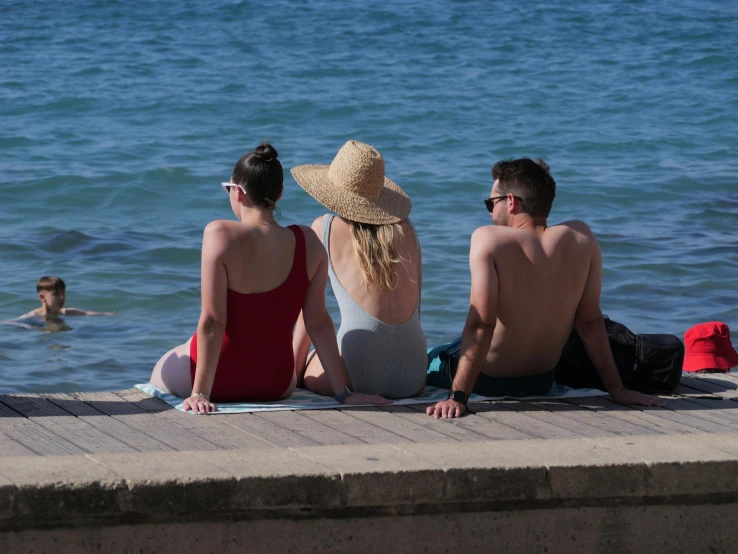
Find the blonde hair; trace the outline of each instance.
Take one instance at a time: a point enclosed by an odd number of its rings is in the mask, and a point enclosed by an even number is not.
[[[374,284],[382,290],[394,290],[399,284],[399,274],[396,266],[406,260],[398,254],[397,243],[404,238],[404,233],[399,223],[393,224],[378,225],[348,221],[351,232],[353,247],[363,280],[367,285]]]

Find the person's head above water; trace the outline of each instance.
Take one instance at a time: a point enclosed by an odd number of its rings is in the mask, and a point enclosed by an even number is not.
[[[232,206],[238,217],[239,204],[271,210],[276,209],[276,203],[281,197],[283,190],[283,168],[278,159],[278,153],[272,145],[265,143],[256,147],[253,152],[249,152],[241,157],[236,164],[232,173],[230,183],[237,186],[227,187],[231,200]]]
[[[43,276],[37,282],[36,286],[39,299],[45,307],[47,311],[54,313],[58,312],[64,307],[66,286],[64,282],[61,278],[54,276]]]
[[[512,224],[511,217],[520,214],[525,214],[537,222],[544,222],[550,213],[555,196],[556,188],[556,183],[551,175],[549,166],[541,159],[534,161],[528,158],[499,161],[492,168],[492,176],[494,181],[490,198],[485,201],[495,224],[505,226]],[[497,206],[502,203],[502,207]]]

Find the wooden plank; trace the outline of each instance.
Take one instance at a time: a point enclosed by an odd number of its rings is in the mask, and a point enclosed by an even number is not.
[[[682,433],[688,433],[698,431],[708,433],[721,433],[732,432],[730,428],[705,418],[695,417],[687,413],[678,410],[668,409],[669,404],[676,407],[675,400],[667,400],[667,408],[651,407],[624,407],[635,412],[635,416],[645,422],[649,422],[654,421],[661,422],[665,420],[671,422],[672,426],[678,426],[682,429]],[[573,402],[581,405],[582,401],[589,401],[588,404],[591,405],[597,402],[604,402],[604,399],[567,399],[567,402]],[[605,408],[613,417],[617,413],[626,413],[622,411],[618,411],[607,405]]]
[[[406,417],[399,413],[393,413],[374,407],[358,407],[354,408],[343,408],[341,411],[353,418],[355,418],[376,426],[404,438],[409,442],[426,443],[434,443],[457,442],[457,439],[441,433],[424,425],[418,424],[410,418]]]
[[[731,408],[724,409],[723,406],[738,406],[737,404],[729,399],[724,399],[717,401],[713,401],[701,399],[675,399],[669,401],[670,409],[677,410],[681,413],[694,417],[717,423],[729,427],[724,432],[738,431],[738,413]]]
[[[272,412],[261,412],[252,414],[255,419],[278,426],[306,439],[313,443],[321,445],[338,445],[363,444],[361,440],[350,435],[309,418],[303,416],[300,411],[274,411]]]
[[[712,399],[696,398],[691,397],[681,399],[684,403],[682,409],[689,411],[699,409],[694,406],[698,406],[702,409],[714,410],[721,415],[728,418],[732,421],[738,421],[738,404],[730,399],[716,397]],[[669,400],[670,405],[674,400]]]
[[[569,398],[566,402],[594,412],[604,414],[608,417],[614,418],[635,425],[645,426],[662,434],[688,434],[701,433],[701,430],[657,415],[657,413],[645,412],[626,406],[622,406],[607,398],[601,397],[594,397],[590,398]]]
[[[33,451],[2,433],[0,433],[0,457],[19,456],[37,456],[36,452]]]
[[[38,395],[24,394],[14,394],[3,397],[3,402],[35,423],[45,428],[59,437],[77,446],[88,453],[114,453],[135,451],[132,447],[103,432],[83,421]]]
[[[72,414],[82,421],[106,433],[115,437],[135,450],[140,452],[161,451],[173,451],[171,447],[127,425],[119,418],[112,417],[84,402],[67,394],[56,393],[41,395],[53,404]]]
[[[475,404],[475,413],[480,417],[492,420],[503,425],[510,427],[534,438],[538,438],[542,439],[553,438],[570,439],[579,437],[576,433],[531,417],[523,413],[520,413],[504,407],[497,402]]]
[[[686,385],[680,384],[674,389],[673,394],[677,396],[709,398],[721,398],[719,397],[707,392],[690,387]]]
[[[534,437],[490,419],[478,417],[475,413],[470,413],[460,418],[448,419],[443,421],[448,424],[463,428],[482,436],[484,440],[518,440],[538,438]],[[425,415],[426,405],[410,405],[408,407]],[[474,403],[471,407],[473,412],[478,403]]]
[[[695,375],[696,378],[702,379],[706,379],[711,381],[724,382],[726,381],[738,385],[738,374],[730,372],[725,373],[715,374],[705,374],[699,376]]]
[[[596,437],[637,434],[648,434],[650,430],[642,428],[643,433],[631,433],[632,429],[621,421],[605,417],[595,413],[584,410],[560,401],[548,400],[532,400],[527,402],[517,402],[518,406],[505,404],[505,405],[540,421],[571,431],[581,437]]]
[[[437,418],[431,417],[424,413],[414,409],[410,406],[394,406],[390,405],[379,408],[386,412],[396,414],[404,419],[415,423],[421,425],[455,440],[463,442],[476,442],[488,440],[487,436],[475,432],[466,427],[452,424],[454,420]]]
[[[272,448],[275,446],[262,438],[262,433],[254,432],[232,425],[232,414],[223,414],[211,416],[201,416],[183,412],[175,409],[160,399],[151,397],[136,388],[122,391],[116,391],[116,395],[133,405],[159,417],[173,422],[190,433],[204,439],[224,449]]]
[[[34,422],[24,417],[2,402],[7,396],[0,396],[0,430],[6,436],[39,455],[66,455],[85,454],[86,452],[78,446],[67,441]]]
[[[222,417],[227,425],[239,430],[259,437],[264,441],[273,447],[277,447],[286,448],[298,446],[314,446],[318,444],[312,440],[304,436],[293,432],[267,420],[258,418],[252,413],[237,413],[220,416],[213,417]]]
[[[78,398],[110,416],[119,420],[139,433],[147,435],[177,451],[200,450],[218,450],[223,449],[212,442],[190,432],[167,417],[165,412],[154,414],[146,412],[133,404],[125,401],[112,392],[97,392],[95,393],[72,393],[73,397]]]
[[[299,413],[305,417],[324,425],[344,432],[356,438],[363,443],[372,444],[395,444],[407,442],[407,440],[400,436],[356,418],[353,418],[344,413],[334,409],[328,410],[305,410]]]
[[[738,398],[738,384],[727,379],[722,380],[705,377],[701,377],[683,376],[679,385],[692,388],[726,398]]]

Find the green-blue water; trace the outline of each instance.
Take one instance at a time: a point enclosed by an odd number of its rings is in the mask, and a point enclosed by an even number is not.
[[[53,334],[0,325],[0,392],[118,389],[146,380],[158,356],[193,333],[199,312],[199,250],[202,228],[212,219],[232,216],[220,186],[241,154],[266,138],[277,147],[285,168],[302,163],[328,163],[345,140],[356,139],[375,145],[385,157],[387,173],[413,197],[413,217],[424,248],[423,325],[431,345],[459,334],[466,315],[469,283],[467,255],[471,230],[490,221],[482,203],[491,188],[490,168],[497,159],[525,155],[546,158],[560,187],[551,220],[584,219],[596,230],[604,255],[603,311],[637,331],[682,333],[693,323],[721,319],[738,330],[738,40],[738,4],[714,1],[546,2],[479,1],[309,2],[102,1],[1,2],[0,12],[0,321],[36,308],[35,281],[43,274],[61,275],[68,284],[68,306],[118,312],[113,318],[66,318],[70,330]],[[308,223],[324,211],[288,177],[282,206],[282,223]]]

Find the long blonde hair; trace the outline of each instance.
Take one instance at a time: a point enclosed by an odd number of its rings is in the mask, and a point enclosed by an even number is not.
[[[377,225],[348,221],[351,232],[353,247],[362,276],[362,280],[366,285],[373,284],[383,290],[394,290],[399,284],[398,264],[408,260],[399,255],[397,245],[405,236],[400,224],[393,224]]]

